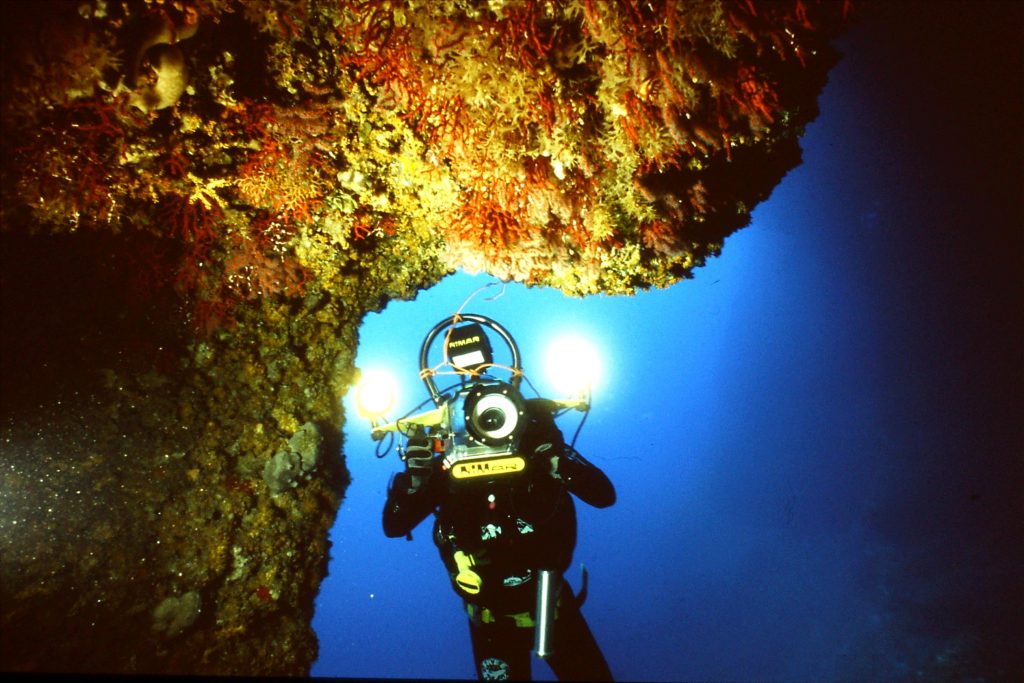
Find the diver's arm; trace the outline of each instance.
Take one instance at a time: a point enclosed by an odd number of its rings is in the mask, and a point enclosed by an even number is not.
[[[569,491],[585,502],[597,508],[604,508],[613,505],[616,500],[616,493],[613,485],[603,471],[588,461],[572,448],[567,446],[564,454],[558,458],[556,476],[564,481]]]
[[[597,467],[590,463],[565,441],[554,421],[554,415],[558,405],[547,399],[530,399],[526,402],[530,411],[532,428],[524,437],[522,447],[536,456],[546,456],[550,454],[558,454],[551,458],[551,476],[564,481],[569,491],[585,502],[595,507],[602,508],[610,506],[616,502],[615,489],[608,477]]]
[[[394,475],[389,485],[386,501],[383,512],[383,527],[386,537],[398,537],[407,535],[428,515],[437,507],[436,488],[431,485],[432,476],[422,477],[407,470]]]

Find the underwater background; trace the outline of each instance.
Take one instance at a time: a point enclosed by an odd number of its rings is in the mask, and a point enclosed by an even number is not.
[[[545,343],[565,330],[587,335],[601,350],[604,370],[576,447],[611,477],[619,494],[616,506],[598,511],[578,502],[579,536],[575,560],[591,573],[584,613],[617,679],[661,681],[924,681],[1021,680],[1024,597],[1020,569],[1024,427],[1024,218],[1022,214],[1022,11],[1016,3],[898,3],[874,8],[838,42],[843,55],[820,99],[821,114],[801,139],[805,162],[789,174],[741,231],[690,281],[632,297],[568,298],[554,291],[511,285],[484,290],[465,308],[503,323],[521,346],[527,376],[542,390]],[[466,619],[430,538],[430,519],[415,529],[413,542],[383,537],[380,519],[388,478],[402,466],[394,453],[377,460],[368,429],[346,396],[345,455],[352,478],[331,536],[331,562],[313,616],[321,650],[311,674],[334,677],[470,678],[474,676]],[[386,366],[403,381],[397,416],[428,397],[417,377],[419,347],[426,332],[493,277],[456,274],[416,298],[368,315],[360,330],[358,367]],[[559,421],[568,438],[579,424],[578,412]],[[551,680],[550,670],[538,661],[534,677]],[[578,589],[579,571],[565,577]]]

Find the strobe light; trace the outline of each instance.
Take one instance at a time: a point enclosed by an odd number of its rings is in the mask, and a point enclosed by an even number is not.
[[[392,375],[386,371],[377,369],[361,372],[361,377],[355,388],[355,401],[358,414],[365,419],[369,419],[372,425],[376,425],[395,405],[397,398],[397,384]]]
[[[546,359],[546,373],[549,381],[556,390],[567,396],[582,397],[588,401],[593,388],[601,380],[601,356],[592,342],[585,337],[577,335],[564,335],[556,338],[549,344]]]

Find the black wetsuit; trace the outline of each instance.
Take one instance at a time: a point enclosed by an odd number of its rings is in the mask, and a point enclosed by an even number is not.
[[[481,680],[530,679],[538,571],[553,570],[560,576],[570,565],[576,541],[576,513],[571,493],[595,507],[608,507],[616,501],[614,488],[604,473],[567,447],[553,419],[554,405],[542,399],[527,400],[527,427],[517,450],[527,463],[523,470],[499,475],[456,480],[438,457],[433,459],[428,476],[416,486],[409,470],[397,474],[390,485],[383,515],[384,532],[389,537],[405,536],[431,512],[435,512],[434,539],[456,590],[467,608],[477,673]],[[578,601],[568,584],[562,581],[553,638],[553,654],[546,660],[560,680],[611,681],[610,670],[578,606]]]

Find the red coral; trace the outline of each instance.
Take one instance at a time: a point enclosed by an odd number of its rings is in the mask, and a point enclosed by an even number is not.
[[[321,207],[329,173],[329,164],[320,138],[326,134],[332,112],[326,107],[311,105],[307,107],[279,108],[263,114],[247,125],[260,134],[259,147],[238,170],[238,193],[245,202],[258,209],[265,209],[283,221],[309,222]]]
[[[449,230],[454,240],[474,246],[491,257],[532,240],[539,232],[540,227],[530,215],[531,201],[543,201],[544,194],[554,189],[550,177],[550,165],[546,158],[524,159],[524,178],[498,179],[483,177],[477,178],[470,186]]]
[[[237,105],[226,108],[221,117],[228,129],[249,141],[260,141],[269,140],[271,136],[270,132],[275,123],[275,110],[272,105],[264,102],[256,102],[244,97]]]
[[[767,126],[761,120],[769,124],[773,123],[775,119],[773,112],[778,109],[778,97],[774,89],[768,84],[764,78],[759,76],[752,67],[744,66],[737,71],[737,79],[739,86],[739,94],[734,95],[735,102],[751,117],[751,129],[756,130]]]
[[[430,98],[425,98],[413,104],[408,112],[402,118],[413,122],[414,132],[429,145],[439,150],[443,158],[448,158],[463,150],[463,142],[468,136],[469,126],[466,116],[464,99],[460,96],[437,101]]]
[[[487,254],[494,255],[507,250],[528,235],[528,231],[523,225],[519,216],[506,208],[499,202],[475,192],[460,211],[454,230],[457,237],[461,241],[471,243]]]
[[[362,208],[355,213],[353,220],[352,235],[354,240],[360,241],[371,235],[393,236],[397,231],[398,227],[393,215],[375,212]]]
[[[227,490],[248,495],[253,495],[256,491],[256,486],[252,480],[242,478],[236,474],[229,474],[224,481],[224,486]]]
[[[12,156],[16,164],[27,170],[17,179],[21,191],[31,205],[48,220],[69,220],[75,226],[84,223],[95,225],[114,222],[118,218],[116,194],[129,173],[121,163],[126,134],[136,122],[120,108],[120,101],[97,96],[75,101],[61,107],[54,107],[45,122],[39,123],[31,136],[22,143],[12,146]]]
[[[341,41],[353,47],[338,57],[342,66],[354,68],[356,81],[365,80],[376,86],[387,85],[391,95],[397,97],[397,105],[404,109],[414,102],[422,102],[426,91],[419,76],[420,60],[413,47],[413,43],[409,38],[411,31],[410,27],[397,25],[392,7],[369,1],[352,3],[349,8],[356,20],[336,28]]]
[[[697,181],[687,192],[691,207],[696,214],[706,214],[710,209],[708,201],[708,190],[703,181]]]
[[[273,214],[265,210],[259,210],[255,214],[248,227],[247,233],[249,239],[253,241],[257,250],[263,252],[284,253],[288,244],[298,232],[298,226],[293,222],[288,222],[284,216]]]
[[[667,221],[657,220],[641,225],[641,234],[644,245],[658,253],[667,256],[676,255],[679,251],[679,240],[672,227]]]
[[[289,296],[302,295],[310,275],[309,271],[287,254],[262,251],[258,241],[235,236],[232,241],[230,254],[224,263],[224,275],[228,288],[235,298],[241,300],[253,300],[261,297],[282,294]]]
[[[109,100],[98,96],[72,102],[67,106],[73,115],[81,115],[80,121],[73,126],[91,138],[100,139],[111,139],[123,137],[126,131],[125,121],[130,120],[139,126],[142,122],[134,118],[124,109],[123,100]]]
[[[187,243],[202,244],[210,244],[216,241],[219,235],[219,226],[224,217],[223,210],[215,203],[203,203],[202,201],[175,194],[165,198],[163,203],[162,218],[167,225],[166,234]]]
[[[269,603],[273,601],[273,596],[269,587],[263,584],[259,584],[254,591],[254,594],[258,600],[264,603]]]
[[[237,323],[234,314],[234,309],[237,303],[226,296],[216,299],[200,299],[195,302],[191,314],[192,327],[202,336],[209,337],[216,329],[234,327]]]
[[[488,22],[485,31],[491,31],[496,34],[496,42],[500,47],[502,53],[510,55],[517,61],[520,68],[535,72],[546,63],[558,37],[557,26],[548,17],[545,4],[536,0],[527,1],[504,7],[504,19],[494,22]]]
[[[188,171],[190,164],[188,157],[176,149],[171,149],[163,159],[163,165],[164,171],[168,177],[175,180],[179,180],[185,177]]]

